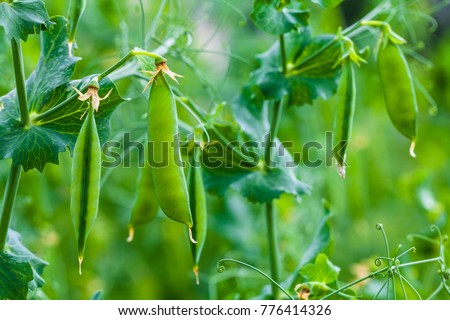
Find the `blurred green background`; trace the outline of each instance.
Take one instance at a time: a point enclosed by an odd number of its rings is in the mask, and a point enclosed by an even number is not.
[[[313,235],[322,211],[321,198],[331,202],[334,246],[329,258],[341,268],[341,280],[349,282],[365,274],[360,271],[373,268],[373,258],[385,254],[383,240],[374,224],[383,223],[392,248],[402,243],[404,249],[416,244],[418,253],[408,255],[405,260],[435,257],[438,248],[425,242],[410,242],[407,236],[413,232],[435,237],[428,227],[436,223],[445,234],[450,232],[447,216],[450,204],[450,25],[450,10],[445,6],[433,15],[439,25],[433,34],[430,20],[406,10],[394,27],[420,56],[411,53],[412,69],[417,78],[436,101],[438,112],[418,89],[420,106],[419,133],[415,160],[408,155],[409,142],[395,131],[388,118],[372,53],[366,64],[357,70],[358,101],[351,143],[349,148],[347,178],[341,180],[335,167],[299,168],[299,176],[313,187],[313,193],[298,204],[289,196],[277,201],[282,280],[294,271]],[[200,286],[195,285],[188,241],[183,227],[160,214],[151,224],[137,228],[135,240],[127,244],[127,225],[135,190],[137,171],[137,154],[131,153],[132,168],[105,169],[98,218],[88,240],[82,275],[79,275],[74,232],[69,211],[70,157],[67,152],[60,155],[60,166],[47,164],[43,174],[34,170],[22,176],[11,227],[20,232],[27,247],[50,264],[43,273],[46,281],[43,291],[50,299],[87,299],[96,291],[102,289],[106,299],[167,299],[250,298],[258,295],[267,282],[256,273],[232,265],[219,275],[215,264],[222,258],[237,258],[268,271],[266,232],[262,206],[252,204],[235,192],[229,190],[225,198],[209,197],[208,237],[200,266]],[[268,49],[276,39],[257,30],[248,17],[253,1],[221,0],[143,0],[148,51],[158,47],[161,41],[182,31],[178,48],[167,55],[171,69],[183,75],[179,88],[208,111],[216,102],[232,100],[248,80],[248,75],[256,66],[255,55]],[[135,46],[143,47],[140,1],[120,1],[90,0],[78,31],[76,55],[83,57],[76,70],[77,77],[105,70]],[[303,144],[309,141],[325,142],[325,132],[333,130],[336,99],[285,111],[279,134],[281,141],[294,141],[293,151],[301,151]],[[123,132],[132,132],[132,138],[137,139],[145,133],[146,96],[141,93],[143,83],[121,79],[117,84],[121,95],[132,99],[121,105],[113,116],[111,138],[119,138]],[[339,8],[326,10],[311,4],[313,34],[335,33],[339,27],[351,24],[376,5],[378,1],[346,0]],[[0,30],[0,96],[14,88],[12,60],[3,30]],[[436,265],[419,269],[409,268],[406,275],[426,297],[437,287]],[[31,73],[39,56],[38,36],[31,36],[23,46],[27,76]],[[46,0],[50,15],[66,15],[68,1]],[[1,161],[0,166],[0,197],[6,182],[10,161]],[[425,12],[440,1],[419,1]],[[358,44],[374,43],[373,38],[358,38]],[[369,285],[363,289],[370,295],[374,289]],[[319,152],[315,156],[323,160],[325,153]]]

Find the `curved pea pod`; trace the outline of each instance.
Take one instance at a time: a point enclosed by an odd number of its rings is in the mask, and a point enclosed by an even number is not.
[[[202,171],[200,164],[200,150],[194,149],[193,155],[194,161],[193,165],[190,166],[188,174],[188,182],[190,201],[190,205],[193,221],[193,226],[192,230],[193,236],[196,239],[197,243],[191,242],[191,251],[193,259],[193,271],[196,277],[197,284],[199,284],[199,277],[198,273],[199,269],[199,263],[204,245],[206,240],[207,226],[207,212],[206,197],[203,180]]]
[[[165,215],[169,218],[184,224],[189,228],[191,235],[191,229],[193,225],[190,208],[188,190],[183,169],[180,163],[180,149],[179,142],[176,138],[178,131],[178,121],[175,100],[171,89],[161,72],[156,75],[151,85],[148,108],[149,163],[152,169],[153,181],[155,194],[160,207]]]
[[[144,168],[140,168],[138,176],[136,195],[131,209],[131,213],[130,220],[128,225],[129,231],[129,236],[127,239],[128,243],[132,241],[134,237],[134,231],[136,226],[145,224],[151,222],[156,216],[159,207],[153,191],[154,187],[153,186],[152,170],[147,164]]]
[[[391,121],[400,133],[412,141],[410,149],[411,156],[415,158],[414,149],[415,143],[417,139],[417,117],[418,109],[416,97],[414,89],[413,81],[409,67],[403,53],[398,45],[389,40],[386,44],[379,49],[377,59],[378,69],[382,85],[386,107]]]
[[[89,105],[89,110],[82,126],[74,148],[71,177],[71,199],[70,206],[73,224],[74,224],[78,247],[79,269],[81,275],[81,266],[83,259],[87,237],[97,216],[100,190],[101,170],[101,148],[96,125],[93,108]]]
[[[346,169],[346,160],[347,150],[351,135],[355,110],[356,92],[356,85],[353,65],[351,61],[347,61],[344,70],[344,76],[340,87],[339,94],[340,99],[335,120],[335,136],[336,140],[335,156],[337,163],[338,171],[341,177],[345,179]]]

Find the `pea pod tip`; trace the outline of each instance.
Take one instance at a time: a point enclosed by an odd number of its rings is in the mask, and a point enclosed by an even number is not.
[[[190,227],[188,228],[190,241],[194,244],[195,244],[199,243],[194,239],[192,229],[192,227]]]
[[[195,276],[196,280],[196,285],[200,285],[199,272],[198,264],[197,266],[196,264],[193,268],[193,272]]]
[[[346,173],[346,166],[344,165],[337,164],[338,173],[341,178],[345,179]]]
[[[416,144],[416,141],[412,141],[412,142],[409,149],[410,156],[413,158],[416,158],[415,148]]]
[[[78,272],[79,270],[79,275],[82,275],[82,270],[83,256],[79,256],[78,258],[79,264],[79,268]]]
[[[130,225],[129,228],[129,234],[126,240],[129,244],[130,243],[133,241],[134,237],[134,227]]]

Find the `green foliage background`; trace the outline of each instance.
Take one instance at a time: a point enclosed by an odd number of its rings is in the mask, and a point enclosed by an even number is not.
[[[431,24],[419,16],[413,16],[405,10],[393,28],[418,49],[422,59],[412,62],[413,72],[434,98],[439,108],[436,113],[422,94],[418,92],[420,108],[417,159],[412,159],[408,153],[409,142],[396,132],[388,119],[372,54],[367,65],[357,70],[358,99],[351,144],[349,148],[347,178],[341,180],[334,167],[299,168],[301,179],[313,186],[312,196],[305,196],[300,205],[287,195],[277,201],[282,280],[294,271],[311,240],[322,213],[321,198],[327,199],[331,204],[333,245],[328,254],[333,263],[341,268],[341,280],[348,282],[365,275],[374,267],[373,258],[385,254],[381,234],[375,228],[376,222],[384,225],[392,247],[402,244],[404,249],[414,245],[419,249],[410,258],[416,259],[437,256],[437,247],[424,242],[409,241],[407,235],[413,233],[431,234],[429,224],[437,224],[444,233],[449,233],[448,213],[450,209],[450,76],[450,12],[448,7],[434,16],[440,24],[435,33],[430,33]],[[126,242],[129,213],[135,190],[137,171],[137,152],[130,154],[131,168],[105,169],[99,215],[88,241],[82,276],[78,275],[78,266],[74,233],[69,212],[70,156],[67,152],[60,155],[60,167],[48,163],[42,175],[34,169],[22,176],[11,228],[22,233],[22,240],[32,252],[50,263],[44,274],[46,282],[41,296],[53,299],[86,299],[102,288],[106,299],[173,299],[248,298],[258,295],[267,283],[264,279],[248,270],[232,267],[220,275],[216,269],[217,261],[225,257],[241,259],[264,270],[269,270],[262,206],[251,204],[235,191],[228,191],[225,198],[209,197],[209,229],[200,269],[201,284],[197,286],[191,270],[191,258],[184,228],[160,215],[151,225],[136,228],[136,238],[131,244]],[[255,55],[269,49],[275,38],[256,29],[249,17],[253,1],[199,0],[180,1],[169,0],[159,19],[157,13],[162,0],[154,1],[144,0],[146,34],[153,35],[145,49],[152,50],[175,32],[187,32],[178,38],[180,51],[167,55],[171,69],[184,76],[179,88],[208,110],[214,101],[231,101],[247,81],[256,63]],[[77,35],[77,55],[83,58],[75,72],[75,78],[106,69],[135,46],[142,46],[140,1],[97,1],[89,1]],[[279,134],[281,141],[293,141],[292,153],[302,151],[302,145],[309,141],[325,142],[325,132],[333,130],[336,100],[319,100],[312,105],[287,110],[283,117]],[[142,87],[127,79],[116,83],[122,96],[133,99],[119,106],[112,119],[112,139],[129,130],[136,140],[145,133],[143,115],[146,111],[146,97],[141,94]],[[315,35],[324,32],[335,33],[340,25],[349,25],[370,10],[378,1],[346,0],[339,8],[326,10],[312,4],[311,21]],[[15,86],[11,55],[4,31],[0,29],[0,97]],[[430,294],[437,285],[436,267],[408,268],[406,276],[423,292]],[[34,68],[39,56],[38,36],[30,36],[23,46],[27,77]],[[67,2],[47,0],[46,5],[50,15],[66,14]],[[2,197],[10,162],[3,160],[0,164],[0,197]],[[377,291],[373,282],[358,291],[369,296]],[[419,1],[425,9],[435,5],[435,0]],[[323,150],[313,155],[320,159],[325,159]],[[185,49],[185,44],[192,39],[192,44]]]

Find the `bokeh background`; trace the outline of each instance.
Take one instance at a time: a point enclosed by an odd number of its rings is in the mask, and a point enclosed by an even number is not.
[[[373,55],[368,58],[368,63],[357,70],[358,99],[351,144],[349,148],[347,178],[340,179],[335,167],[309,168],[299,165],[299,176],[313,187],[313,192],[299,203],[290,197],[282,197],[277,203],[282,280],[293,272],[310,242],[322,212],[321,200],[326,198],[331,205],[333,245],[329,258],[341,268],[341,281],[348,282],[368,273],[374,266],[374,257],[385,255],[383,239],[374,224],[383,223],[392,248],[402,243],[404,250],[415,244],[418,250],[405,259],[431,258],[438,255],[436,245],[411,239],[408,235],[418,233],[434,237],[429,225],[436,223],[444,233],[449,233],[448,213],[450,202],[450,12],[444,1],[417,1],[422,13],[430,12],[438,25],[425,16],[405,9],[393,27],[410,42],[408,57],[418,82],[433,97],[434,103],[417,89],[420,106],[417,159],[408,155],[409,142],[393,129],[386,112]],[[106,299],[212,299],[250,298],[258,295],[267,283],[257,273],[232,265],[223,273],[217,273],[216,264],[222,258],[236,258],[269,271],[263,206],[252,204],[231,189],[224,198],[208,197],[208,237],[200,266],[201,285],[195,285],[189,246],[183,226],[165,218],[161,212],[151,224],[137,228],[134,242],[127,243],[127,226],[135,190],[137,171],[137,154],[131,153],[131,168],[104,169],[99,216],[88,240],[82,276],[78,275],[78,265],[74,232],[69,211],[70,157],[68,152],[60,155],[60,165],[47,164],[43,174],[34,170],[22,176],[11,227],[20,232],[27,247],[50,264],[43,275],[46,280],[42,295],[52,299],[88,299],[98,290],[103,290]],[[120,1],[93,0],[88,2],[78,33],[76,54],[82,58],[76,70],[76,77],[103,71],[136,45],[151,50],[158,47],[162,41],[181,33],[173,50],[167,55],[172,70],[183,75],[179,88],[207,111],[217,102],[232,100],[248,80],[248,75],[256,67],[255,55],[268,49],[276,39],[259,31],[248,18],[253,1],[221,0],[143,0],[145,36],[142,32],[142,10],[138,0]],[[309,141],[325,142],[325,132],[333,130],[336,99],[326,101],[318,100],[313,105],[287,110],[283,117],[279,134],[281,141],[294,141],[293,151],[301,151],[303,144]],[[146,96],[141,93],[143,82],[126,79],[117,82],[120,93],[131,100],[119,106],[112,119],[112,139],[119,139],[124,132],[131,132],[132,138],[139,139],[145,132]],[[311,4],[313,34],[336,33],[339,26],[347,26],[367,13],[378,1],[345,0],[338,8],[326,10]],[[3,30],[0,30],[0,96],[14,88],[12,60]],[[406,277],[426,296],[438,286],[435,264],[429,267],[407,269]],[[31,74],[39,56],[38,36],[31,36],[24,47],[26,75]],[[46,0],[50,15],[67,15],[68,1]],[[0,197],[2,197],[9,167],[9,160],[0,162]],[[368,297],[378,288],[373,283],[358,289]],[[357,40],[359,45],[374,44],[374,38],[364,36]],[[312,155],[324,160],[324,152]],[[442,293],[439,298],[450,298]]]

